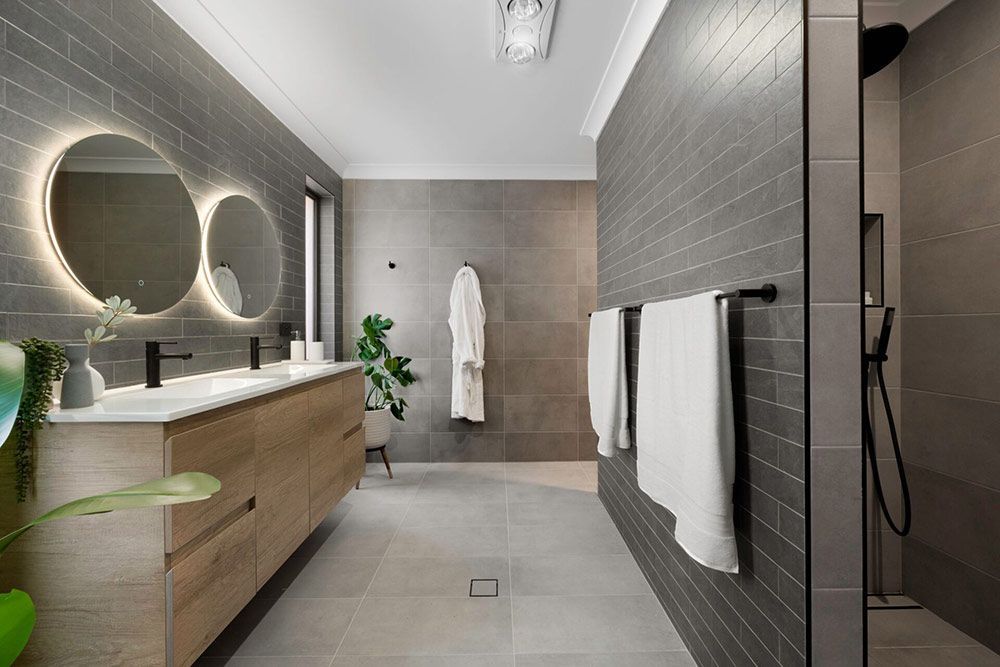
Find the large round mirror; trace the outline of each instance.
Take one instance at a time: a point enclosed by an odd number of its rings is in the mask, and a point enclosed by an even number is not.
[[[83,288],[102,301],[112,295],[130,299],[140,313],[156,313],[170,308],[186,295],[197,276],[200,247],[200,227],[197,212],[185,186],[170,165],[144,144],[122,136],[103,134],[89,137],[74,144],[57,163],[48,185],[47,210],[49,229],[56,249],[68,271]]]
[[[281,267],[281,258],[276,231],[266,213],[251,199],[238,195],[223,198],[213,209],[205,226],[202,256],[205,272],[214,293],[222,305],[231,312],[245,318],[258,317],[268,310],[277,296]]]

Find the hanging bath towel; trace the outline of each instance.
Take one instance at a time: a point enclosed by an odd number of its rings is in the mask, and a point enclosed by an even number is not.
[[[588,391],[592,426],[598,437],[597,452],[606,457],[613,457],[618,449],[630,449],[630,439],[628,424],[628,401],[624,341],[624,315],[621,307],[592,313],[590,322],[588,356]]]
[[[217,294],[229,310],[235,314],[241,315],[243,306],[243,299],[238,278],[230,268],[224,265],[220,265],[214,269],[211,276],[214,287]]]
[[[639,348],[637,404],[637,468],[639,489],[676,515],[675,539],[695,561],[713,569],[734,573],[738,570],[732,498],[735,469],[735,441],[726,302],[716,300],[717,291],[643,306]]]
[[[483,386],[485,313],[478,276],[471,267],[466,266],[459,270],[454,280],[450,298],[450,316],[448,321],[453,337],[452,368],[452,397],[451,416],[456,419],[463,418],[475,422],[484,422]]]

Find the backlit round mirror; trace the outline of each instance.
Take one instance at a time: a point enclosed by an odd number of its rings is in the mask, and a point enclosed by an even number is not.
[[[49,229],[55,247],[67,270],[82,287],[101,301],[114,295],[130,299],[140,313],[157,313],[172,307],[187,294],[197,275],[200,250],[200,227],[197,212],[184,184],[170,165],[144,144],[122,136],[101,133],[76,142],[59,160],[49,180],[46,204]]]
[[[276,231],[266,213],[251,199],[237,194],[223,199],[212,210],[204,230],[202,258],[205,272],[214,293],[221,304],[231,312],[245,318],[258,317],[268,310],[277,296],[281,267],[281,258]]]

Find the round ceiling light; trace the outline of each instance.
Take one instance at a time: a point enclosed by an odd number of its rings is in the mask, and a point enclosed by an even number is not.
[[[512,63],[520,65],[529,63],[535,57],[535,48],[529,44],[522,42],[515,42],[509,45],[506,51],[508,57]]]
[[[508,6],[508,10],[511,16],[520,21],[528,21],[537,15],[541,10],[541,5],[539,0],[511,0]]]

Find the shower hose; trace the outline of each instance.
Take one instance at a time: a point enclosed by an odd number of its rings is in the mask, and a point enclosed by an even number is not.
[[[864,358],[863,375],[863,393],[864,399],[862,408],[863,424],[863,436],[872,470],[873,486],[886,521],[894,533],[903,537],[909,533],[911,524],[911,501],[905,471],[902,460],[897,432],[883,374],[883,365],[887,358],[884,352],[884,346],[888,341],[880,341],[880,349],[878,354],[866,354]],[[903,500],[902,527],[898,526],[894,520],[887,505],[881,481],[876,455],[875,442],[867,398],[868,394],[870,369],[874,362],[880,391],[886,414]],[[884,327],[882,336],[887,336],[888,332]]]

